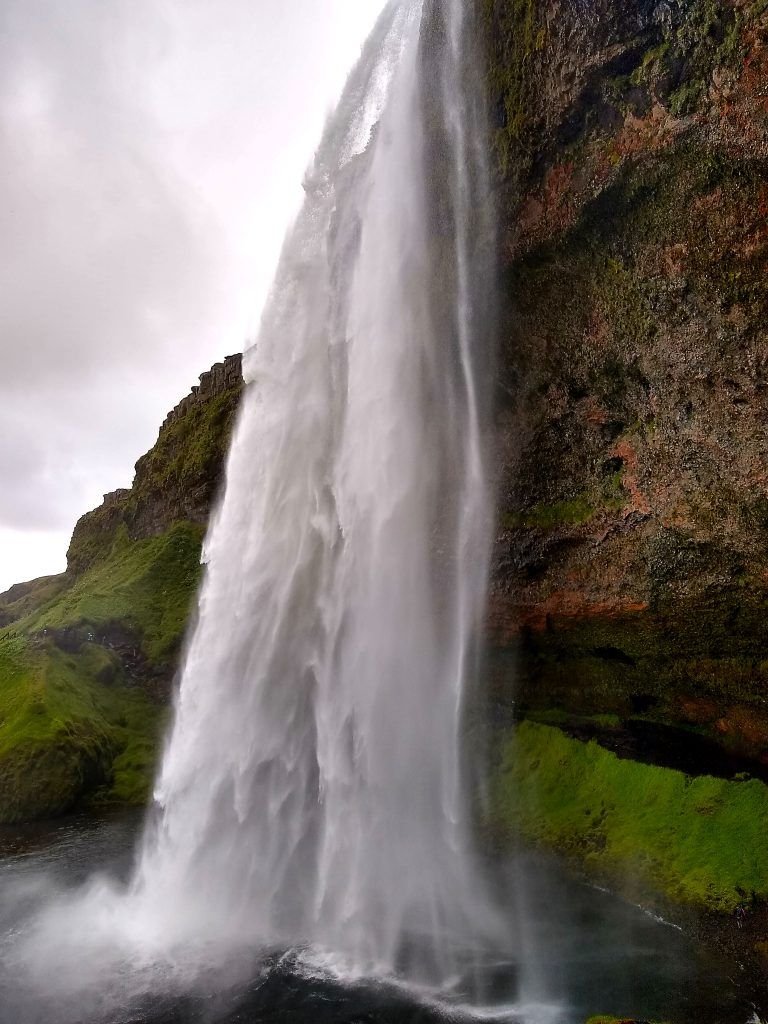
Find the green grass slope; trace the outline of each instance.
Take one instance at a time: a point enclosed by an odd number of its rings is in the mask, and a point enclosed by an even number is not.
[[[7,823],[57,815],[72,809],[87,793],[104,802],[140,803],[146,800],[158,737],[165,714],[138,689],[103,683],[105,669],[115,671],[110,654],[98,645],[87,644],[76,654],[66,654],[49,642],[6,633],[0,634],[0,735],[0,821]]]
[[[153,448],[137,462],[133,487],[106,495],[102,505],[80,518],[73,532],[66,574],[15,585],[0,597],[0,822],[17,822],[58,815],[85,803],[141,804],[147,799],[174,674],[201,574],[200,556],[203,533],[223,475],[224,461],[242,389],[240,356],[230,356],[201,377],[199,386],[166,417]]]
[[[202,528],[194,524],[179,521],[161,536],[131,541],[124,527],[118,528],[108,555],[85,571],[68,589],[15,625],[29,633],[76,627],[88,628],[96,634],[116,623],[135,635],[143,653],[150,664],[159,666],[171,662],[177,653],[189,612],[191,599],[199,584]]]
[[[62,814],[84,800],[140,805],[147,797],[166,709],[148,695],[146,680],[172,673],[200,575],[201,527],[181,522],[159,537],[131,541],[121,527],[107,555],[29,614],[0,631],[0,822],[12,822]]]
[[[525,721],[504,741],[494,781],[491,816],[493,827],[504,836],[517,834],[577,858],[586,866],[614,879],[631,878],[677,902],[719,912],[731,912],[743,900],[768,900],[768,844],[765,837],[768,818],[768,786],[756,780],[732,781],[703,776],[691,778],[677,771],[620,759],[597,745],[568,738],[558,729]]]

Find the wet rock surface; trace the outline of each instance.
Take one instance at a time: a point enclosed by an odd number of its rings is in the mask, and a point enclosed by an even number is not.
[[[600,709],[625,715],[637,701],[652,705],[661,724],[698,728],[727,753],[764,763],[768,750],[768,680],[766,676],[768,576],[768,342],[765,325],[768,189],[768,11],[763,3],[727,2],[592,4],[487,1],[489,84],[494,110],[503,310],[498,375],[499,530],[496,539],[490,612],[490,633],[497,647],[515,649],[519,699],[576,712]]]

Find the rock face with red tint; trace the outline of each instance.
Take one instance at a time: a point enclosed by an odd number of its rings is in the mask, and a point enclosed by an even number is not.
[[[728,748],[763,762],[768,758],[768,281],[768,6],[763,2],[626,3],[486,0],[490,102],[495,115],[496,199],[501,218],[500,267],[503,300],[498,377],[499,514],[488,625],[496,649],[515,653],[518,708],[558,708],[570,714],[640,715],[700,729]],[[510,698],[513,672],[496,673],[495,694]]]

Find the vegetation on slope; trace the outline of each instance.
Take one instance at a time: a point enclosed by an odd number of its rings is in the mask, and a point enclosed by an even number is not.
[[[564,851],[595,871],[617,879],[630,876],[674,901],[713,911],[730,912],[745,901],[768,899],[768,846],[765,841],[765,822],[768,818],[768,787],[756,780],[731,781],[703,776],[692,778],[677,771],[620,759],[593,742],[585,743],[568,738],[556,728],[524,721],[504,742],[492,792],[492,825],[503,835],[521,834],[524,838]]]
[[[83,801],[140,804],[147,798],[172,679],[201,573],[200,554],[204,525],[221,478],[225,453],[241,388],[239,357],[230,357],[201,379],[201,387],[168,417],[151,452],[139,460],[133,489],[108,495],[101,507],[81,518],[74,533],[65,574],[15,586],[0,598],[0,823],[64,814]]]
[[[151,665],[160,666],[168,663],[177,653],[189,613],[190,602],[199,582],[202,529],[194,524],[179,522],[159,537],[130,541],[123,526],[118,530],[109,554],[90,568],[68,589],[18,624],[17,628],[31,633],[74,627],[86,629],[96,638],[116,624],[135,637],[143,654]]]
[[[49,601],[62,591],[67,585],[65,575],[60,575],[42,577],[29,582],[15,585],[0,596],[0,628],[20,619]]]
[[[0,633],[0,821],[9,821],[59,814],[69,809],[84,795],[96,793],[99,800],[141,804],[146,797],[154,764],[160,724],[164,717],[162,706],[148,694],[148,683],[156,674],[169,671],[178,652],[200,575],[201,529],[193,524],[178,523],[161,536],[131,542],[121,528],[109,554],[41,608]]]
[[[116,667],[109,653],[95,644],[86,644],[77,654],[60,651],[51,641],[34,640],[7,632],[0,634],[0,735],[0,821],[7,822],[56,815],[71,809],[85,793],[93,793],[101,802],[141,803],[146,799],[159,731],[164,716],[160,708],[138,689],[103,682],[105,674],[112,675]]]

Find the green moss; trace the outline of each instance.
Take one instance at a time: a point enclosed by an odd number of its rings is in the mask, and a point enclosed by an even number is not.
[[[675,117],[692,113],[704,94],[714,69],[719,66],[736,66],[742,54],[741,31],[746,19],[754,18],[758,13],[754,8],[744,14],[717,0],[692,0],[684,9],[676,25],[662,43],[647,52],[641,64],[632,75],[633,84],[649,84],[668,72],[673,72],[682,64],[685,69],[683,78],[669,98],[669,106]]]
[[[38,613],[20,622],[19,627],[31,633],[74,626],[92,627],[95,631],[118,623],[139,638],[143,652],[151,664],[166,664],[177,652],[186,625],[190,604],[199,583],[202,529],[195,524],[179,522],[161,536],[135,541],[129,540],[124,527],[120,528],[107,556],[80,576],[71,588],[56,598]]]
[[[664,40],[661,44],[646,51],[642,61],[630,77],[631,84],[636,86],[646,83],[656,76],[664,66],[665,59],[670,49],[670,40]]]
[[[144,494],[164,492],[190,481],[211,480],[217,479],[224,459],[241,391],[239,387],[224,391],[203,402],[192,404],[185,413],[162,429],[154,448],[137,463],[136,485],[128,503],[128,509],[140,502]]]
[[[105,798],[134,803],[139,795],[138,771],[144,771],[143,796],[152,767],[162,715],[142,692],[122,686],[110,687],[99,681],[110,654],[96,645],[85,645],[78,654],[65,654],[52,644],[0,633],[0,821],[6,822],[60,814],[72,808],[84,795],[101,788]],[[112,764],[116,756],[134,767],[131,790],[119,769],[112,777]]]
[[[494,781],[492,799],[492,824],[503,833],[521,832],[526,838],[574,855],[591,868],[617,876],[626,871],[669,898],[713,910],[730,912],[746,898],[768,899],[768,845],[764,842],[768,815],[768,787],[757,781],[729,781],[707,777],[690,778],[679,772],[620,759],[593,743],[583,744],[548,726],[525,722],[503,742],[501,762]]]
[[[686,81],[676,90],[672,93],[669,99],[669,105],[671,113],[677,117],[688,115],[696,109],[704,89],[704,82],[694,81]]]
[[[542,503],[522,512],[503,514],[502,519],[502,524],[508,528],[535,528],[547,530],[564,525],[580,525],[589,521],[594,514],[595,510],[586,492],[572,499],[548,504]]]
[[[532,73],[534,56],[545,49],[547,42],[546,27],[542,24],[535,0],[484,0],[484,11],[487,30],[492,35],[496,57],[490,63],[487,74],[488,87],[493,102],[502,105],[505,124],[496,130],[493,141],[500,172],[504,177],[508,172],[517,146],[530,124],[532,103],[530,98],[535,78]]]
[[[623,508],[626,502],[626,493],[623,487],[623,471],[617,471],[606,478],[596,487],[595,492],[584,491],[572,498],[552,503],[540,503],[528,509],[516,512],[503,513],[500,518],[503,526],[509,529],[534,529],[549,530],[569,526],[580,526],[590,522],[599,510],[614,510]]]
[[[92,802],[100,805],[111,804],[142,806],[148,801],[158,757],[159,740],[168,716],[167,711],[146,702],[135,702],[124,708],[117,730],[117,736],[121,748],[112,763],[108,783],[96,792]]]
[[[621,509],[626,505],[627,497],[627,493],[624,488],[623,481],[624,474],[623,470],[619,470],[614,473],[609,475],[604,482],[602,497],[604,507],[615,510]]]

